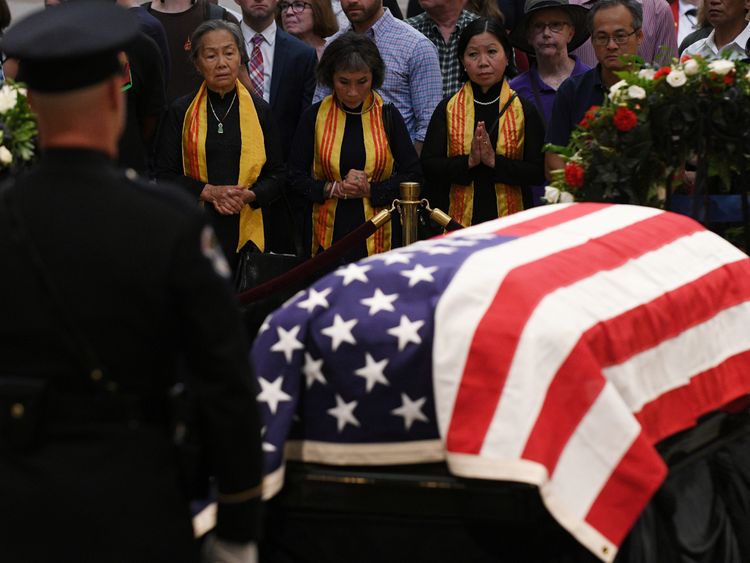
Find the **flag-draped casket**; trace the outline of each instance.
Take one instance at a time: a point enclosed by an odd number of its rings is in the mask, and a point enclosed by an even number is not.
[[[645,207],[580,203],[537,208],[369,258],[336,270],[287,302],[265,322],[252,350],[259,387],[258,401],[264,421],[265,495],[269,498],[282,487],[285,458],[332,464],[401,464],[445,460],[452,473],[466,477],[525,482],[536,485],[553,518],[602,560],[611,561],[625,535],[666,475],[666,467],[653,446],[662,439],[695,424],[697,418],[750,392],[750,258],[687,217]]]

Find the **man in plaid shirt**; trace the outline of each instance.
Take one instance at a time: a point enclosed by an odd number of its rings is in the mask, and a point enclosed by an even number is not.
[[[452,96],[459,90],[463,83],[461,79],[462,67],[457,57],[458,41],[460,35],[466,25],[478,17],[476,14],[463,9],[464,0],[419,0],[420,5],[426,11],[405,21],[427,37],[437,48],[441,71],[444,97]]]
[[[376,44],[386,65],[385,79],[379,91],[385,101],[393,103],[403,118],[416,149],[420,151],[432,113],[442,98],[442,78],[436,49],[426,37],[404,22],[395,18],[383,5],[381,0],[341,0],[342,6],[351,24],[350,29],[341,30],[367,34]],[[318,102],[331,92],[329,88],[318,85],[312,103]],[[328,39],[327,43],[336,38],[337,34]]]

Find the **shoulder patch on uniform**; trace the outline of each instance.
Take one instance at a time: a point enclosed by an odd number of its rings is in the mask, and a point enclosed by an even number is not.
[[[231,270],[227,261],[218,243],[214,230],[209,226],[205,226],[202,231],[200,244],[202,254],[208,259],[216,273],[220,276],[226,279],[231,278]]]

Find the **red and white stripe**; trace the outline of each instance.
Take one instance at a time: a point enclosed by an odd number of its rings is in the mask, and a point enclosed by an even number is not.
[[[652,443],[693,424],[698,417],[750,391],[750,378],[739,376],[750,367],[750,335],[741,328],[750,322],[750,261],[747,256],[688,218],[644,207],[585,204],[545,207],[491,222],[456,234],[487,233],[521,237],[471,255],[454,277],[436,307],[433,366],[438,420],[452,472],[469,477],[514,480],[537,484],[552,515],[580,541],[605,561],[613,560],[619,544],[666,474],[666,469]]]

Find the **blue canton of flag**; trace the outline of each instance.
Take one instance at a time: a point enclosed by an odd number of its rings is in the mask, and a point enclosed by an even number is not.
[[[344,266],[289,300],[264,323],[252,349],[259,390],[258,398],[264,427],[265,496],[271,496],[283,485],[283,456],[304,461],[347,464],[392,464],[436,461],[444,458],[437,427],[432,382],[433,312],[441,294],[466,258],[478,250],[501,244],[512,239],[482,232],[425,241]]]

